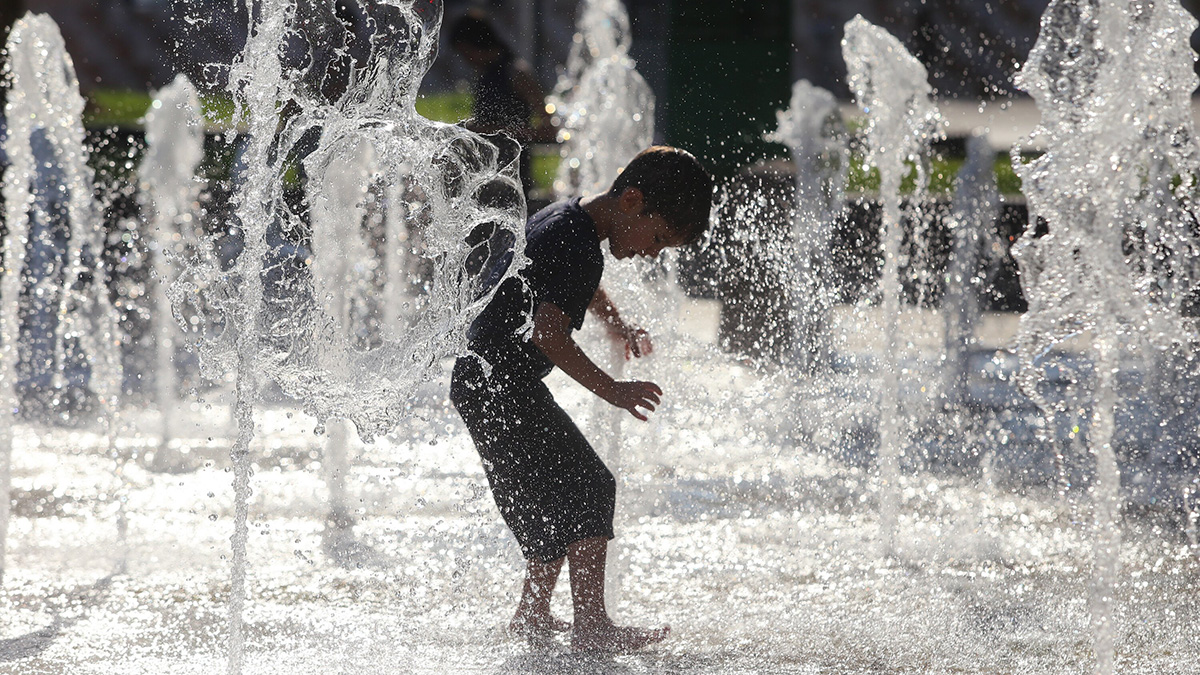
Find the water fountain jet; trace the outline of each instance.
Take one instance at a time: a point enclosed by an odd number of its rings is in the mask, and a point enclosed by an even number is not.
[[[1041,356],[1071,336],[1089,332],[1094,374],[1088,444],[1095,461],[1093,492],[1094,541],[1090,607],[1097,673],[1112,673],[1116,666],[1114,619],[1121,533],[1122,488],[1114,435],[1118,405],[1117,376],[1126,350],[1176,344],[1187,334],[1181,305],[1199,280],[1200,236],[1194,229],[1195,174],[1200,164],[1190,98],[1196,89],[1195,56],[1187,42],[1198,23],[1174,1],[1104,2],[1093,0],[1054,0],[1046,10],[1038,40],[1015,82],[1034,98],[1043,118],[1026,146],[1040,140],[1045,152],[1028,162],[1021,157],[1021,144],[1013,149],[1013,168],[1021,178],[1030,208],[1031,226],[1015,246],[1029,311],[1022,317],[1018,338],[1023,390],[1045,407],[1047,402],[1039,390]],[[1031,225],[1039,219],[1047,225],[1041,237]]]
[[[116,458],[115,439],[122,378],[119,323],[108,293],[108,270],[104,267],[105,229],[95,204],[82,123],[83,102],[72,62],[56,24],[47,15],[29,14],[15,23],[9,36],[5,74],[10,84],[6,113],[9,126],[4,148],[11,163],[4,180],[7,235],[4,242],[5,270],[0,286],[0,413],[6,418],[0,426],[0,557],[0,571],[2,575],[10,508],[13,433],[21,405],[17,393],[17,366],[21,327],[20,310],[23,275],[34,273],[26,267],[28,251],[54,245],[38,236],[31,240],[33,217],[46,229],[66,228],[65,266],[57,292],[57,323],[54,328],[55,371],[51,385],[60,389],[67,386],[68,361],[81,352],[88,365],[88,385],[96,400],[110,456]],[[43,179],[46,172],[53,172],[54,195]],[[46,207],[54,201],[58,208]]]
[[[899,463],[906,444],[900,433],[900,388],[897,335],[901,298],[900,267],[902,252],[902,180],[910,172],[909,163],[916,167],[915,189],[910,198],[911,203],[921,202],[928,182],[928,147],[941,133],[942,117],[931,100],[932,91],[926,70],[895,37],[859,16],[846,23],[843,53],[846,61],[850,88],[869,121],[865,131],[868,151],[867,164],[878,167],[881,179],[880,196],[883,208],[882,239],[883,267],[880,283],[881,309],[884,325],[882,350],[878,459],[882,491],[880,497],[880,541],[886,554],[894,553],[899,503]]]
[[[995,249],[995,226],[1000,207],[1000,199],[994,174],[995,154],[985,134],[977,132],[968,139],[966,160],[956,179],[951,214],[952,247],[945,294],[942,300],[942,312],[944,321],[946,372],[943,394],[946,405],[953,409],[961,408],[969,399],[970,354],[977,341],[976,336],[980,314],[980,296],[984,280],[982,267],[988,252]]]
[[[180,409],[175,349],[180,341],[167,290],[175,278],[176,259],[198,249],[199,239],[195,224],[194,204],[199,200],[200,187],[195,173],[203,159],[205,126],[201,115],[198,94],[190,82],[182,75],[157,93],[144,119],[147,148],[139,172],[143,212],[150,223],[153,290],[152,328],[155,352],[155,392],[160,415],[158,447],[150,466],[159,471],[169,470],[179,463],[170,445],[173,437],[172,424]]]
[[[847,134],[834,95],[803,79],[794,84],[789,110],[777,112],[777,129],[766,136],[766,140],[784,144],[790,149],[795,167],[795,209],[792,221],[792,243],[794,250],[795,281],[792,285],[794,302],[794,343],[791,359],[800,372],[813,375],[832,366],[832,349],[828,327],[828,315],[834,303],[828,264],[833,229],[845,208],[845,191],[850,161]]]

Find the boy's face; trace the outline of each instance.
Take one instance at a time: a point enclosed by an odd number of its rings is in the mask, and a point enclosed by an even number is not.
[[[609,237],[609,246],[611,254],[618,260],[641,256],[655,259],[665,248],[678,246],[683,243],[683,237],[675,232],[662,217],[646,211],[641,192],[636,188],[627,188],[619,198],[619,206],[620,216]]]

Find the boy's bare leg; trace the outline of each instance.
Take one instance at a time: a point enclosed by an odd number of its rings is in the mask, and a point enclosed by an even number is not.
[[[528,560],[526,574],[521,599],[515,614],[508,628],[514,633],[528,637],[535,637],[550,631],[564,632],[570,628],[569,624],[553,617],[550,611],[551,596],[561,569],[563,558],[547,563],[532,559]]]
[[[666,638],[669,632],[669,627],[651,629],[618,626],[613,623],[605,608],[604,592],[607,539],[603,537],[594,537],[575,542],[568,547],[569,571],[573,603],[574,621],[572,628],[572,650],[577,651],[628,651],[656,643]]]

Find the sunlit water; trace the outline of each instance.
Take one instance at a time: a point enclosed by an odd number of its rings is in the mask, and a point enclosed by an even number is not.
[[[195,345],[210,378],[228,370],[236,373],[237,439],[232,448],[235,500],[231,562],[229,673],[241,672],[244,662],[248,500],[251,495],[251,445],[257,433],[253,419],[261,384],[275,385],[321,422],[333,424],[325,469],[334,491],[327,511],[344,511],[342,454],[352,426],[367,441],[393,428],[411,412],[406,404],[418,386],[431,378],[441,359],[467,351],[466,330],[496,290],[477,278],[486,261],[512,249],[511,264],[500,272],[496,285],[522,267],[524,201],[516,177],[516,155],[501,138],[491,143],[459,126],[432,122],[415,112],[418,88],[436,55],[443,7],[438,3],[382,3],[363,6],[374,26],[366,52],[319,58],[310,41],[346,46],[358,39],[329,6],[321,7],[333,35],[308,35],[309,23],[295,5],[286,2],[246,3],[252,21],[246,44],[230,69],[229,91],[246,126],[234,204],[242,247],[230,269],[205,261],[190,266],[171,289],[176,309],[194,310],[207,322]],[[365,185],[376,181],[395,186],[410,180],[421,197],[419,206],[404,213],[407,231],[420,230],[423,256],[429,263],[422,295],[405,326],[385,326],[378,341],[363,343],[350,311],[366,271],[370,249]],[[304,197],[314,216],[307,223],[293,197],[299,174],[306,178]],[[301,252],[306,241],[314,247],[313,259]]]
[[[577,12],[576,32],[567,64],[548,101],[559,125],[558,140],[562,145],[560,162],[554,182],[554,191],[558,198],[598,194],[607,190],[613,179],[632,157],[654,143],[655,95],[630,58],[631,37],[628,13],[620,0],[581,0]]]
[[[114,437],[122,378],[117,315],[106,290],[108,274],[103,258],[106,234],[98,205],[93,202],[93,184],[81,117],[84,106],[72,63],[57,26],[48,16],[30,14],[13,24],[5,49],[10,55],[3,74],[8,91],[5,153],[11,162],[4,179],[6,235],[2,246],[5,263],[0,290],[4,297],[0,317],[0,495],[8,492],[14,426],[18,413],[19,339],[23,324],[45,348],[32,356],[31,370],[45,375],[43,382],[62,396],[71,388],[89,388],[110,442]],[[10,513],[8,500],[0,500],[0,552],[3,556]],[[33,292],[22,317],[19,290],[30,287]],[[4,563],[0,559],[0,574],[3,578]]]
[[[962,405],[966,400],[971,366],[970,356],[976,345],[975,331],[979,324],[981,314],[980,301],[986,277],[994,263],[995,252],[1003,246],[994,231],[1001,204],[994,171],[995,154],[985,134],[977,133],[968,140],[966,161],[956,180],[950,225],[952,242],[946,289],[941,305],[945,323],[947,374],[942,388],[948,405]]]
[[[173,82],[156,93],[145,118],[147,151],[138,169],[144,216],[151,224],[148,238],[151,242],[153,303],[151,324],[155,355],[154,381],[156,405],[160,413],[160,444],[154,456],[158,467],[168,467],[173,458],[170,451],[171,425],[180,397],[176,364],[176,351],[182,341],[166,290],[176,277],[179,262],[196,253],[200,243],[197,207],[201,185],[196,176],[196,171],[204,157],[204,127],[197,91],[185,77],[177,76]]]
[[[672,638],[645,653],[601,658],[568,655],[562,642],[533,649],[504,635],[524,564],[493,506],[474,448],[446,400],[446,359],[432,350],[423,377],[387,369],[404,347],[389,346],[372,375],[403,384],[403,412],[386,407],[377,390],[354,392],[361,361],[339,362],[352,333],[329,288],[312,292],[315,322],[328,327],[316,349],[287,353],[259,344],[242,302],[205,334],[217,365],[239,364],[232,339],[241,338],[240,369],[214,373],[219,384],[177,419],[178,474],[155,473],[132,461],[159,443],[158,413],[130,411],[114,458],[102,425],[71,430],[21,424],[14,428],[14,509],[1,610],[0,671],[22,673],[262,672],[659,672],[1090,672],[1096,662],[1088,598],[1093,545],[1086,467],[1056,465],[1071,440],[1083,437],[1074,419],[1043,417],[1016,388],[1016,361],[1003,353],[977,361],[965,389],[973,414],[932,419],[921,415],[941,391],[944,339],[925,339],[925,324],[944,325],[927,311],[899,307],[889,319],[871,307],[831,308],[829,324],[836,361],[820,379],[759,372],[714,350],[712,307],[670,295],[651,318],[663,323],[654,358],[628,365],[627,376],[661,383],[667,402],[649,425],[623,422],[617,551],[620,585],[612,611],[621,621],[671,623]],[[1187,673],[1196,661],[1197,551],[1169,501],[1161,509],[1127,514],[1112,604],[1114,665],[1122,672]],[[268,14],[251,59],[239,71],[261,107],[255,124],[276,129],[266,106],[282,92],[300,100],[299,112],[277,142],[301,144],[306,124],[323,128],[308,166],[325,198],[339,197],[326,170],[362,137],[396,157],[420,158],[473,143],[462,131],[380,113],[379,102],[411,104],[412,89],[365,91],[361,107],[323,108],[299,92],[279,89],[278,36],[291,17]],[[241,211],[252,247],[239,258],[241,277],[222,278],[214,266],[199,268],[175,293],[256,283],[269,229],[281,203],[278,156],[250,145]],[[364,447],[351,441],[339,484],[328,480],[326,438],[312,432],[324,422],[299,412],[305,406],[330,419],[360,401],[380,407],[399,428]],[[556,373],[551,386],[592,439],[604,439],[612,419],[575,385]],[[1085,345],[1065,343],[1039,375],[1056,395],[1074,387],[1064,370],[1088,371]],[[883,486],[872,464],[881,427],[914,439]],[[900,354],[882,354],[864,327],[895,320]],[[274,394],[264,406],[254,394],[259,375],[287,379],[299,402]],[[1148,365],[1113,383],[1127,399],[1164,374]],[[898,373],[892,415],[876,385],[882,369]],[[355,528],[329,527],[330,503],[348,505]],[[419,179],[433,167],[395,161],[392,172]],[[1118,441],[1137,442],[1137,424],[1115,423]],[[301,367],[262,366],[264,355],[294,357]],[[243,558],[230,576],[230,530]],[[556,598],[556,611],[569,619],[565,581]],[[1200,379],[1173,372],[1185,392]],[[415,38],[421,58],[432,58],[427,41]],[[470,164],[486,180],[497,166]],[[879,555],[883,540],[894,541],[891,558]],[[881,494],[893,504],[881,523]],[[238,491],[228,489],[236,467]]]
[[[907,442],[901,430],[898,324],[901,303],[902,207],[901,183],[910,171],[910,162],[915,170],[915,189],[908,197],[910,209],[919,208],[927,197],[929,146],[940,134],[941,116],[933,100],[926,68],[906,50],[896,37],[858,16],[846,23],[842,46],[848,72],[847,82],[868,123],[864,132],[868,165],[878,167],[880,178],[879,194],[883,213],[881,234],[883,267],[879,284],[884,325],[878,351],[884,363],[880,372],[881,409],[879,415],[879,471],[885,487],[881,502],[883,525],[882,547],[889,553],[898,545],[891,519],[897,508],[899,459],[905,454]],[[926,235],[925,220],[918,213],[913,219],[917,224],[913,236],[922,240]]]
[[[834,301],[830,259],[833,230],[846,205],[845,193],[850,161],[849,138],[835,98],[831,92],[816,87],[806,80],[800,80],[793,86],[789,109],[777,111],[777,128],[765,137],[768,141],[784,144],[789,148],[795,172],[795,201],[792,217],[790,258],[794,269],[793,280],[795,346],[792,351],[792,362],[800,372],[810,374],[825,369],[832,361],[827,323],[829,311]]]
[[[617,529],[628,566],[615,615],[627,621],[666,621],[673,626],[672,638],[652,651],[599,661],[530,649],[502,632],[516,601],[523,561],[490,500],[473,446],[445,399],[445,383],[432,383],[419,392],[420,418],[356,454],[347,483],[361,549],[357,562],[338,566],[323,549],[325,489],[316,468],[323,440],[310,433],[315,421],[279,408],[259,412],[248,548],[245,673],[325,670],[366,673],[403,671],[548,672],[569,668],[648,672],[666,669],[778,672],[1089,672],[1092,659],[1087,607],[1089,529],[1053,489],[1005,481],[981,485],[977,476],[928,472],[902,475],[896,533],[905,553],[891,562],[878,557],[878,485],[873,470],[792,445],[778,415],[780,383],[719,359],[697,345],[663,344],[659,357],[636,372],[662,382],[668,402],[649,425],[626,424],[625,501],[641,509]],[[0,647],[8,672],[211,672],[224,664],[229,530],[233,515],[227,455],[233,434],[227,405],[195,412],[204,423],[191,437],[197,470],[173,476],[131,469],[128,575],[110,576],[119,561],[113,533],[113,466],[96,434],[19,429],[14,478],[18,496],[3,610],[9,620]],[[1186,673],[1200,654],[1191,632],[1198,615],[1197,556],[1178,532],[1133,517],[1122,550],[1117,651],[1121,672]],[[552,385],[571,413],[594,435],[590,399],[582,390],[556,374]],[[122,440],[126,454],[155,439],[150,435]],[[569,617],[564,585],[556,597],[558,614]]]
[[[1093,573],[1090,600],[1098,673],[1114,673],[1119,628],[1114,587],[1120,574],[1122,488],[1115,436],[1118,412],[1124,402],[1116,379],[1130,357],[1153,360],[1153,353],[1183,342],[1195,351],[1195,331],[1182,316],[1185,299],[1199,279],[1200,238],[1193,210],[1198,152],[1190,98],[1198,85],[1188,36],[1198,27],[1195,19],[1173,0],[1143,3],[1055,0],[1046,10],[1039,39],[1014,83],[1034,97],[1043,118],[1032,139],[1044,140],[1046,152],[1027,163],[1014,148],[1013,165],[1024,184],[1032,215],[1046,224],[1044,237],[1029,230],[1014,249],[1022,270],[1022,287],[1029,302],[1018,340],[1024,371],[1025,390],[1053,415],[1064,408],[1042,398],[1038,377],[1044,352],[1068,337],[1089,330],[1095,375],[1082,387],[1090,392],[1087,447],[1095,459]],[[1158,361],[1159,368],[1186,368],[1184,362]]]

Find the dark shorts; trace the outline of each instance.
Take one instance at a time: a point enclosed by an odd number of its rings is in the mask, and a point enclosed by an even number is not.
[[[517,540],[526,558],[548,562],[565,557],[569,543],[598,536],[613,538],[613,518],[615,503],[615,478],[540,379],[506,379],[498,368],[487,378],[476,357],[462,357],[455,363],[451,385],[451,400],[465,422],[478,451],[496,503],[503,518]]]

